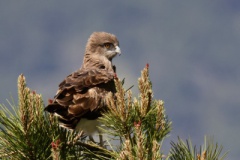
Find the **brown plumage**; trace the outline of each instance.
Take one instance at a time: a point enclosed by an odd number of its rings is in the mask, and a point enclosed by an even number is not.
[[[96,131],[96,126],[98,123],[96,120],[106,108],[105,97],[110,92],[115,93],[116,91],[114,83],[115,68],[112,64],[112,60],[116,55],[120,53],[119,43],[115,35],[109,33],[103,32],[94,32],[90,37],[87,43],[83,62],[82,67],[65,78],[63,82],[59,84],[59,89],[56,94],[52,103],[51,103],[44,109],[51,113],[55,113],[58,117],[61,126],[72,129],[79,129],[84,131],[88,134],[91,134]]]

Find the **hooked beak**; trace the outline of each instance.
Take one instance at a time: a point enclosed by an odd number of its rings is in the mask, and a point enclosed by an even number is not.
[[[121,55],[121,51],[119,47],[120,46],[116,46],[115,48],[115,52],[120,55]]]

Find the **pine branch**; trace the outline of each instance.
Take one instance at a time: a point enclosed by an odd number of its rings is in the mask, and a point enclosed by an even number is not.
[[[117,91],[115,97],[111,94],[108,95],[107,103],[109,110],[101,119],[101,122],[110,130],[102,129],[106,134],[114,136],[115,138],[119,140],[119,150],[113,150],[114,159],[143,159],[162,159],[162,154],[160,150],[162,141],[171,130],[171,122],[169,122],[165,113],[164,104],[162,100],[153,100],[153,94],[151,82],[149,78],[149,66],[147,65],[143,70],[139,79],[138,84],[140,93],[139,98],[132,98],[131,90],[125,91],[120,80],[117,78],[115,79],[115,83]]]
[[[191,142],[191,140],[186,140],[186,143],[182,140],[179,138],[177,143],[171,142],[172,147],[170,151],[170,160],[212,160],[224,160],[227,154],[227,152],[222,155],[221,156],[223,147],[218,145],[218,144],[213,142],[213,139],[206,137],[205,138],[205,143],[203,147],[200,146],[199,150],[197,150],[196,146],[193,146]]]
[[[21,74],[18,79],[18,94],[19,100],[17,106],[13,102],[9,103],[10,110],[6,105],[0,105],[0,159],[4,160],[7,159],[21,160],[48,159],[58,160],[63,159],[69,160],[74,159],[84,160],[89,159],[108,160],[112,159],[123,160],[160,160],[164,159],[175,160],[222,160],[226,157],[226,153],[222,154],[223,147],[213,143],[211,139],[205,139],[205,145],[198,150],[192,145],[190,139],[185,142],[180,139],[177,143],[171,142],[172,147],[169,156],[162,155],[161,146],[163,141],[171,131],[171,122],[169,121],[165,112],[164,102],[161,100],[155,100],[153,95],[152,86],[149,76],[149,64],[141,71],[141,76],[138,80],[139,95],[137,98],[132,96],[131,88],[125,90],[123,87],[124,80],[120,81],[116,76],[115,83],[117,92],[115,95],[111,94],[107,95],[106,101],[108,109],[100,120],[104,126],[100,128],[109,139],[107,138],[108,146],[102,147],[94,143],[86,142],[86,137],[81,131],[80,133],[64,129],[60,127],[56,118],[50,114],[45,114],[43,110],[44,106],[41,96],[27,87],[25,77]]]
[[[1,123],[0,132],[1,138],[0,145],[1,149],[0,154],[1,157],[7,157],[11,159],[35,159],[48,158],[44,156],[46,153],[50,153],[50,145],[51,140],[48,135],[50,132],[48,122],[46,118],[44,117],[42,100],[40,95],[30,91],[30,89],[26,87],[25,79],[23,75],[19,75],[18,84],[19,106],[17,107],[11,104],[10,105],[14,112],[12,113],[6,106],[2,105],[0,106],[1,110],[0,125]]]
[[[32,160],[37,159],[47,159],[51,158],[55,159],[66,159],[70,157],[74,158],[81,157],[81,147],[73,145],[69,145],[82,139],[82,137],[79,137],[78,133],[72,132],[59,127],[57,120],[53,116],[49,114],[45,114],[43,110],[44,106],[41,96],[34,91],[31,91],[26,85],[26,81],[24,76],[20,75],[18,79],[18,95],[19,99],[18,106],[12,105],[15,103],[9,103],[11,110],[4,105],[0,105],[0,159]]]

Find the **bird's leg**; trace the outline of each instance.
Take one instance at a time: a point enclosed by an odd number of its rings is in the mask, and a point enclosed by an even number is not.
[[[104,147],[104,143],[102,134],[99,134],[99,146]],[[96,143],[95,140],[94,140],[92,135],[89,135],[89,140],[94,143]]]
[[[89,135],[89,140],[95,143],[96,143],[94,140],[92,135]]]
[[[102,134],[99,134],[99,145],[102,147],[104,147],[104,143]]]

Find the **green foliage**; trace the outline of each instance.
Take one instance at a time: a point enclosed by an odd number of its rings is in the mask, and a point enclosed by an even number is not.
[[[79,147],[70,144],[74,142],[74,138],[77,137],[77,133],[67,131],[59,127],[57,122],[55,118],[51,115],[47,114],[47,115],[43,112],[44,107],[42,99],[40,95],[26,87],[26,83],[24,75],[20,75],[18,79],[18,95],[19,99],[18,106],[14,105],[14,103],[9,103],[10,107],[12,111],[5,105],[0,105],[1,110],[0,113],[0,158],[3,159],[26,160],[43,159],[59,159],[61,156],[61,159],[66,159],[68,154],[65,153],[71,153],[71,156],[79,157],[80,151]]]
[[[224,153],[221,157],[221,154],[223,147],[218,145],[216,142],[216,145],[213,141],[213,139],[205,137],[205,143],[203,147],[200,146],[199,150],[198,151],[195,145],[194,148],[190,140],[186,140],[186,143],[182,140],[179,138],[177,143],[171,142],[172,147],[170,152],[171,156],[170,155],[170,160],[224,160],[225,156],[226,158],[227,153]]]
[[[114,159],[126,160],[129,159],[162,159],[162,155],[160,151],[161,144],[163,140],[170,131],[171,129],[171,124],[166,117],[165,112],[164,105],[163,101],[159,100],[153,100],[153,95],[151,83],[149,79],[149,70],[147,65],[142,72],[141,76],[138,81],[139,90],[140,94],[138,99],[136,98],[132,99],[132,94],[130,90],[126,92],[124,89],[120,80],[116,78],[115,81],[117,92],[115,98],[111,93],[107,100],[109,111],[105,113],[101,120],[101,121],[105,126],[109,130],[104,130],[106,134],[114,136],[115,142],[118,138],[120,145],[119,150],[113,151],[112,150]]]
[[[141,72],[141,76],[138,80],[139,96],[133,99],[130,89],[126,90],[122,87],[123,83],[116,76],[115,83],[117,91],[116,95],[108,94],[106,101],[108,109],[100,120],[102,124],[101,129],[106,138],[105,146],[100,146],[96,143],[87,141],[83,132],[79,133],[61,128],[53,115],[44,113],[44,105],[41,96],[34,91],[31,91],[26,85],[25,77],[21,74],[18,79],[18,94],[19,100],[17,106],[13,103],[9,103],[9,107],[0,104],[0,159],[27,160],[46,160],[50,159],[59,160],[88,160],[86,159],[107,160],[113,159],[122,160],[160,160],[164,159],[175,160],[222,160],[227,156],[224,153],[221,157],[222,147],[208,139],[205,140],[205,145],[199,151],[192,145],[190,139],[184,143],[180,138],[177,143],[171,142],[172,147],[168,155],[162,153],[161,148],[163,140],[167,137],[171,130],[171,123],[168,119],[165,113],[164,102],[153,98],[152,84],[149,78],[149,68],[148,64]]]
[[[51,149],[50,145],[52,141],[51,136],[53,133],[51,128],[49,128],[49,120],[44,117],[42,100],[40,96],[34,92],[31,92],[29,88],[26,88],[25,78],[20,74],[18,81],[19,107],[17,107],[13,104],[9,104],[14,112],[10,112],[10,110],[5,106],[1,104],[0,119],[1,126],[0,129],[0,138],[1,136],[0,145],[0,156],[3,160],[6,156],[6,159],[47,159],[51,153]]]

